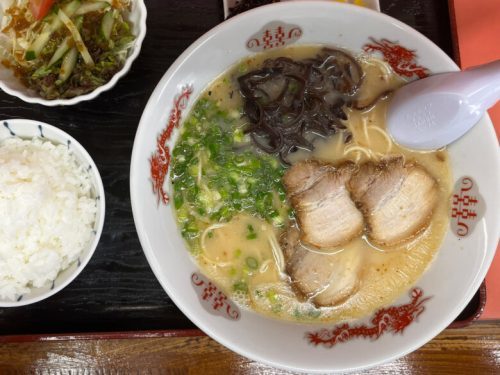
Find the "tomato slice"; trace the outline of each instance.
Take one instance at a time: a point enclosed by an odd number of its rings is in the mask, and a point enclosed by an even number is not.
[[[43,18],[49,11],[56,0],[30,0],[30,8],[32,13],[36,20],[39,20]]]

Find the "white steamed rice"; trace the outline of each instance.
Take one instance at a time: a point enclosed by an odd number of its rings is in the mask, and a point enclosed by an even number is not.
[[[87,247],[91,238],[97,210],[96,200],[92,196],[92,187],[90,177],[85,166],[79,164],[76,158],[65,145],[57,145],[36,138],[32,140],[24,140],[17,138],[10,138],[0,142],[0,300],[15,300],[19,296],[30,291],[30,287],[42,287],[56,278],[58,273],[77,260],[83,249]]]

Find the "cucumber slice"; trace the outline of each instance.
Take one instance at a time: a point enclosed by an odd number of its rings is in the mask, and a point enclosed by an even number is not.
[[[60,85],[66,81],[70,76],[76,64],[78,56],[78,51],[76,47],[72,47],[67,53],[64,57],[62,61],[61,68],[60,68],[58,80],[56,82],[57,85]]]
[[[72,37],[66,37],[57,49],[48,64],[49,67],[53,65],[61,59],[71,47],[74,43]]]
[[[73,0],[73,1],[65,5],[62,9],[67,16],[68,14],[68,17],[72,17],[76,11],[77,11],[80,6],[80,0]],[[50,24],[52,32],[57,31],[59,28],[63,26],[63,24],[57,15]]]
[[[25,54],[25,60],[33,60],[37,58],[43,49],[50,39],[52,33],[58,30],[63,24],[59,17],[54,17],[50,23],[46,23],[43,28],[42,31],[36,38],[31,45],[27,50]],[[65,13],[70,17],[73,15],[80,5],[80,0],[74,0],[63,7]]]
[[[25,60],[33,60],[37,58],[44,47],[48,42],[52,33],[49,25],[45,25],[40,33],[25,54]]]
[[[58,12],[58,16],[71,33],[76,46],[76,47],[82,56],[83,60],[84,60],[85,64],[90,65],[90,66],[95,64],[76,26],[64,12],[61,8]]]
[[[113,29],[114,21],[113,12],[109,11],[110,12],[105,13],[102,19],[101,24],[101,33],[102,35],[106,40],[110,40],[111,34]]]
[[[48,65],[49,67],[51,66],[61,59],[71,47],[75,45],[73,38],[69,36],[65,38],[52,57]],[[83,26],[83,16],[78,16],[75,20],[74,24],[78,30],[81,30],[82,24]]]

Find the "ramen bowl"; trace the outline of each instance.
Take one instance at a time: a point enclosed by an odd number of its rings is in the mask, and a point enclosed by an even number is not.
[[[178,228],[173,205],[169,199],[172,195],[169,166],[172,150],[179,136],[179,129],[199,95],[217,77],[240,60],[255,53],[293,45],[323,44],[343,47],[353,53],[371,54],[387,61],[395,73],[409,79],[458,69],[452,60],[434,44],[416,31],[391,17],[368,10],[343,4],[311,1],[283,3],[262,7],[235,17],[211,30],[187,49],[167,71],[149,100],[138,127],[133,150],[130,181],[132,207],[138,234],[146,256],[159,282],[174,302],[189,319],[212,338],[241,355],[280,368],[311,373],[358,370],[393,360],[419,348],[447,327],[459,314],[476,292],[493,258],[500,228],[498,211],[499,199],[497,192],[500,185],[498,146],[491,122],[486,115],[471,132],[448,148],[454,188],[450,198],[449,226],[438,252],[430,266],[414,284],[396,300],[359,319],[333,323],[303,323],[275,319],[239,306],[197,267]],[[199,65],[209,57],[210,63]]]

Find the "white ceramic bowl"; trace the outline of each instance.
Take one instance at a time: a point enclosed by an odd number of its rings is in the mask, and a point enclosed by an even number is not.
[[[87,246],[80,255],[77,261],[72,264],[66,269],[58,274],[57,278],[51,283],[45,285],[39,288],[31,288],[30,292],[18,297],[17,301],[0,300],[0,307],[14,307],[26,305],[41,301],[59,292],[75,279],[80,274],[91,258],[94,253],[100,238],[103,229],[105,213],[105,196],[102,181],[98,169],[90,156],[84,148],[73,137],[61,130],[51,125],[37,121],[22,119],[16,119],[12,120],[3,120],[0,124],[0,141],[15,136],[26,139],[30,139],[38,137],[44,140],[48,140],[55,144],[60,144],[67,145],[70,151],[74,154],[81,165],[87,165],[93,187],[92,192],[92,196],[96,199],[97,205],[97,211],[93,229],[93,235]]]
[[[139,54],[141,46],[146,34],[146,18],[147,14],[146,7],[143,0],[133,0],[131,9],[128,15],[128,19],[132,24],[132,31],[136,38],[122,69],[115,74],[110,81],[103,85],[88,93],[67,99],[58,99],[50,100],[40,97],[35,91],[30,89],[23,85],[17,77],[15,77],[13,71],[0,63],[0,89],[8,94],[19,98],[26,102],[48,106],[71,105],[96,98],[101,93],[114,87],[120,78],[127,74],[130,69],[133,62]],[[5,11],[13,0],[0,0],[0,25]]]
[[[402,295],[393,305],[379,310],[379,314],[342,325],[336,324],[307,325],[270,319],[252,311],[236,309],[231,300],[215,299],[219,291],[210,287],[190,256],[177,227],[172,207],[161,200],[163,196],[153,189],[153,181],[169,195],[172,191],[166,167],[167,153],[175,144],[178,134],[175,126],[180,125],[200,93],[213,79],[239,60],[255,51],[290,44],[324,44],[342,46],[355,53],[373,53],[385,57],[399,74],[413,76],[457,70],[455,63],[432,42],[408,26],[386,15],[362,8],[337,3],[312,1],[282,3],[259,8],[235,17],[218,26],[200,38],[177,59],[161,80],[145,108],[136,136],[132,157],[130,182],[133,213],[140,240],[150,265],[165,291],[188,318],[214,339],[241,355],[284,369],[314,372],[359,370],[397,358],[418,348],[433,338],[454,320],[471,299],[485,276],[494,255],[500,228],[500,170],[498,144],[489,118],[485,116],[473,130],[449,148],[452,170],[457,186],[449,229],[434,262],[409,292]],[[175,130],[170,138],[166,135],[168,126]]]

